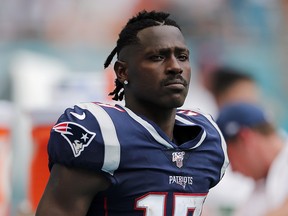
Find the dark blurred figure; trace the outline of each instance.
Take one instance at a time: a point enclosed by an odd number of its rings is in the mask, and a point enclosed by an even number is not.
[[[249,198],[240,209],[236,212],[235,216],[284,216],[288,215],[288,162],[288,140],[286,136],[282,136],[276,126],[271,117],[265,112],[263,108],[257,105],[249,103],[238,102],[225,105],[220,111],[217,123],[227,143],[227,149],[231,167],[233,171],[238,172],[254,180],[255,182],[255,187]]]
[[[260,87],[250,71],[247,71],[237,66],[221,65],[210,69],[209,76],[203,76],[204,80],[202,82],[204,88],[211,94],[212,100],[213,98],[217,111],[211,114],[215,119],[219,115],[219,111],[227,104],[237,102],[261,103],[261,94]],[[206,208],[209,216],[216,216],[223,215],[232,216],[237,209],[245,202],[252,190],[254,185],[253,181],[247,177],[231,171],[231,166],[229,166],[225,176],[224,176],[223,180],[215,189],[211,191],[210,195],[207,199]],[[242,187],[240,189],[231,194],[231,190]]]
[[[259,88],[254,77],[245,71],[234,67],[227,66],[223,66],[215,69],[211,74],[211,78],[210,83],[207,87],[214,97],[217,104],[218,108],[220,108],[227,103],[239,101],[255,102],[259,102],[260,94]]]

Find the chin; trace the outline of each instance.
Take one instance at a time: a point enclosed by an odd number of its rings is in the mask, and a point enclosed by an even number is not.
[[[159,97],[160,98],[162,99],[160,100],[155,100],[156,104],[157,104],[162,107],[164,108],[164,107],[169,109],[174,108],[178,108],[184,105],[185,99],[186,98],[182,95],[178,94],[173,94],[175,95],[170,95],[167,97],[161,97],[163,98]]]
[[[175,99],[170,102],[171,108],[177,108],[183,106],[185,100],[183,99],[179,100],[181,99]]]

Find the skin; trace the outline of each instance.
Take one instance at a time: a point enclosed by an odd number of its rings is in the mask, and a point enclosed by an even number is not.
[[[252,129],[248,128],[242,128],[238,134],[236,139],[232,141],[230,140],[227,141],[227,150],[231,166],[233,171],[241,173],[246,176],[252,178],[257,181],[266,177],[268,173],[270,167],[273,161],[277,156],[281,150],[283,146],[282,140],[278,137],[279,136],[275,133],[268,135],[264,135]],[[257,155],[257,157],[254,156]]]
[[[254,103],[259,101],[260,95],[258,87],[255,82],[247,80],[239,80],[239,81],[235,83],[218,97],[215,98],[218,106],[220,108],[224,106],[225,104],[240,101],[245,101]]]
[[[69,216],[67,215],[75,216],[86,215],[91,202],[95,194],[108,188],[110,184],[102,175],[83,170],[67,168],[67,167],[57,164],[55,164],[52,169],[46,188],[42,197],[40,201],[36,212],[36,216],[44,216],[48,215],[59,216]]]
[[[127,55],[123,54],[123,58],[126,59],[127,78],[130,83],[125,90],[125,94],[127,98],[126,105],[132,109],[138,110],[145,105],[148,107],[152,105],[156,107],[155,109],[169,109],[178,107],[183,104],[187,94],[191,70],[189,59],[189,52],[187,47],[185,46],[184,39],[179,29],[171,26],[160,26],[147,28],[140,32],[138,36],[141,42],[141,46],[132,46],[131,49],[134,54],[133,55]],[[181,82],[181,85],[171,85],[178,82]],[[169,86],[165,85],[172,81]]]
[[[254,180],[258,180],[265,177],[269,169],[269,167],[272,162],[274,156],[267,154],[271,146],[267,145],[267,148],[263,148],[266,142],[264,137],[250,129],[246,128],[242,128],[239,133],[236,140],[232,141],[228,141],[227,150],[231,166],[233,171],[241,173],[246,176],[253,178]],[[257,155],[257,157],[254,156]]]
[[[124,80],[128,80],[129,84],[124,86],[126,106],[137,114],[144,116],[158,124],[167,135],[172,139],[176,112],[176,108],[182,106],[187,95],[191,70],[189,60],[189,52],[184,42],[183,36],[178,28],[169,26],[158,26],[144,29],[139,32],[138,36],[140,43],[136,45],[126,47],[120,52],[119,59],[114,66],[117,77],[122,84]],[[99,192],[105,190],[110,187],[110,182],[102,175],[83,170],[68,168],[59,164],[55,164],[52,169],[49,180],[36,212],[36,216],[79,216],[86,215],[93,197]]]
[[[277,156],[282,149],[284,144],[282,140],[276,132],[266,136],[248,128],[242,128],[237,136],[236,140],[227,140],[227,150],[231,166],[233,171],[238,172],[248,177],[252,178],[256,181],[261,179],[265,179],[268,173],[270,167],[273,161]],[[288,196],[283,204],[276,208],[268,212],[265,216],[281,216],[288,215]]]
[[[284,216],[288,215],[288,196],[286,199],[280,207],[272,210],[268,212],[265,216]]]
[[[130,81],[128,85],[124,85],[125,93],[125,106],[129,108],[139,115],[143,115],[158,124],[163,131],[172,139],[176,108],[182,106],[188,93],[188,89],[191,72],[191,68],[189,60],[189,52],[182,34],[178,28],[170,26],[157,26],[144,29],[137,34],[140,41],[140,45],[135,45],[126,47],[120,52],[120,56],[114,67],[117,77],[122,83],[126,80]]]

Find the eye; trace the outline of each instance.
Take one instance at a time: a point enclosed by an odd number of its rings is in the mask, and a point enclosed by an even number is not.
[[[189,58],[190,57],[186,54],[181,54],[177,56],[177,60],[178,59],[181,61],[187,61]]]
[[[164,58],[164,56],[160,55],[153,55],[148,58],[151,60],[157,62],[158,61],[162,61]]]

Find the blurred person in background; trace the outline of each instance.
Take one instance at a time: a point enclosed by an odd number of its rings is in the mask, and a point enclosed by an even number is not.
[[[117,77],[115,81],[116,87],[111,94],[114,100],[119,101],[125,98],[125,105],[111,105],[100,103],[82,103],[66,110],[52,129],[48,145],[50,177],[43,195],[36,212],[36,216],[55,215],[130,215],[147,215],[151,216],[168,215],[182,216],[190,214],[197,216],[201,215],[202,207],[210,188],[214,187],[222,178],[228,163],[226,152],[226,145],[219,129],[210,116],[193,110],[176,109],[183,105],[188,91],[190,78],[191,68],[189,60],[189,52],[180,28],[176,22],[168,18],[169,14],[155,11],[149,12],[144,11],[130,19],[120,33],[116,46],[106,60],[104,67],[108,67],[117,53],[117,60],[113,66]]]
[[[215,119],[217,118],[219,110],[228,103],[235,102],[241,102],[258,103],[261,99],[261,90],[256,80],[248,71],[236,66],[223,64],[210,68],[209,75],[203,76],[204,80],[201,82],[205,89],[210,93],[215,105],[216,109],[212,114]],[[243,204],[253,189],[254,183],[252,180],[238,173],[232,172],[231,166],[228,166],[225,176],[218,186],[212,189],[209,196],[206,201],[205,210],[209,216],[232,216],[234,211]],[[231,190],[242,187],[241,189],[231,193]]]
[[[227,148],[230,164],[233,170],[255,180],[255,188],[248,199],[239,210],[235,212],[234,216],[288,216],[288,141],[287,137],[282,136],[273,121],[272,117],[268,115],[263,108],[258,105],[246,102],[237,102],[228,104],[221,108],[216,122],[221,130],[227,143]]]
[[[190,85],[189,92],[183,107],[187,108],[192,107],[197,107],[212,115],[215,119],[217,117],[219,108],[220,108],[227,103],[237,101],[245,101],[254,102],[258,103],[261,98],[260,89],[258,84],[253,76],[246,71],[234,66],[219,65],[219,66],[214,65],[214,67],[211,67],[209,72],[203,72],[208,74],[203,75],[200,67],[198,74],[198,80],[192,77],[191,81],[192,85]]]
[[[249,74],[245,71],[239,68],[231,66],[220,66],[215,68],[211,74],[209,85],[207,87],[212,94],[214,98],[217,105],[218,109],[228,103],[240,101],[244,101],[256,103],[259,102],[260,96],[260,89],[253,76]]]

